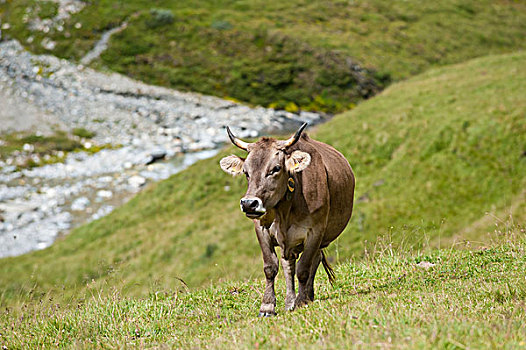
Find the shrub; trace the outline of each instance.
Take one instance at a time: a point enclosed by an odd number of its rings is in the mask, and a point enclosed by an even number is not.
[[[171,24],[174,22],[175,18],[173,14],[170,10],[166,9],[151,9],[150,12],[151,17],[150,18],[146,23],[148,27],[153,28],[159,27]]]
[[[216,20],[211,23],[211,27],[214,29],[219,30],[227,30],[233,28],[232,24],[228,21],[220,20]]]
[[[38,7],[38,15],[41,19],[52,18],[56,16],[58,12],[58,4],[54,2],[48,1],[40,1]]]

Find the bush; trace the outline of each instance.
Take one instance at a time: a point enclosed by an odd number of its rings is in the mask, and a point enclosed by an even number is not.
[[[173,14],[170,10],[166,9],[151,9],[150,12],[151,17],[146,23],[148,27],[153,28],[159,27],[171,24],[174,22],[175,18]]]
[[[56,16],[58,12],[58,4],[50,1],[42,1],[44,2],[39,2],[38,9],[38,15],[41,19],[52,18]]]
[[[232,29],[233,27],[233,25],[228,21],[220,20],[216,20],[211,23],[211,28],[218,30],[225,30]]]

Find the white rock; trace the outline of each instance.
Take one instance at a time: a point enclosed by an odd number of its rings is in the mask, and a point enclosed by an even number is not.
[[[114,207],[110,205],[104,205],[94,214],[92,215],[91,220],[96,220],[102,217],[107,215],[113,211]]]
[[[416,266],[421,268],[428,269],[433,267],[437,265],[436,264],[425,261],[421,261],[420,263],[416,264]]]
[[[146,179],[144,177],[137,175],[131,176],[128,180],[129,185],[135,188],[138,188],[142,186],[146,183]]]
[[[84,211],[90,203],[90,200],[86,197],[80,197],[76,199],[75,199],[72,204],[71,206],[71,210],[76,211]]]
[[[45,49],[49,50],[53,50],[56,46],[56,42],[46,37],[42,40],[41,44]]]
[[[101,183],[108,184],[112,182],[113,181],[113,177],[109,176],[103,176],[99,178],[98,177],[98,181]]]
[[[112,198],[113,194],[111,191],[107,190],[99,190],[96,195],[101,198],[106,199]]]
[[[32,152],[34,150],[34,146],[31,144],[26,143],[26,144],[23,145],[23,150],[27,152]]]

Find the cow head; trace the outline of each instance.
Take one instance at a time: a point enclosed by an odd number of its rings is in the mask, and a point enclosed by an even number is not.
[[[293,174],[303,171],[310,163],[311,157],[308,153],[296,150],[292,152],[288,151],[300,138],[302,132],[308,124],[304,123],[294,135],[287,140],[277,140],[265,137],[254,143],[247,143],[235,137],[227,126],[227,131],[230,139],[234,145],[248,152],[247,157],[243,158],[233,155],[221,159],[220,164],[222,170],[232,175],[245,174],[248,182],[247,191],[240,202],[241,210],[250,218],[258,218],[264,215],[268,209],[275,207],[288,191],[293,190],[294,182],[289,180]]]

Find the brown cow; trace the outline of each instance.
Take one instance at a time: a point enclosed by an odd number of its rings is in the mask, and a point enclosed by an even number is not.
[[[266,287],[261,306],[259,316],[268,316],[275,315],[275,303],[274,280],[278,272],[279,263],[275,250],[276,245],[282,248],[281,260],[286,280],[286,295],[285,306],[288,311],[314,300],[314,280],[318,265],[322,262],[332,284],[334,274],[321,249],[326,247],[339,236],[349,221],[352,212],[355,181],[351,167],[342,154],[330,146],[301,134],[308,123],[304,123],[290,140],[277,140],[265,137],[254,143],[248,143],[236,138],[227,126],[228,134],[233,144],[249,153],[245,159],[233,155],[223,158],[220,162],[221,169],[232,175],[245,174],[248,181],[248,190],[240,202],[241,208],[248,218],[253,219],[258,240],[262,251],[266,281]],[[296,270],[299,284],[298,294],[296,297],[294,277]],[[301,256],[296,269],[296,261],[301,252]]]

